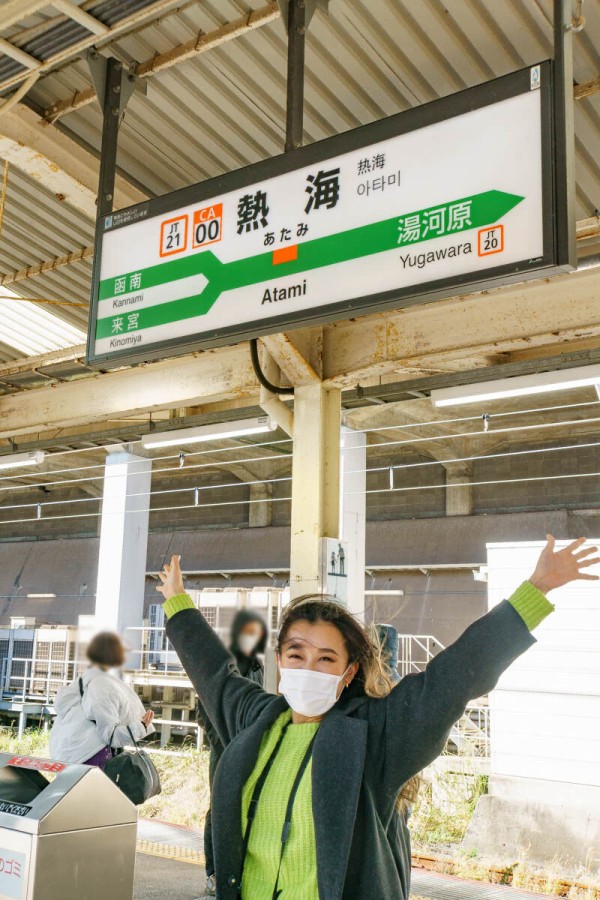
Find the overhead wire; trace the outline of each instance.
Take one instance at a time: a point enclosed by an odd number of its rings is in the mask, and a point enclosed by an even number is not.
[[[388,430],[403,430],[420,427],[438,426],[444,424],[451,424],[469,421],[481,421],[481,415],[473,415],[420,422],[398,423],[393,425],[379,426],[363,429],[351,429],[348,436],[352,437],[352,432],[359,434],[375,433]],[[555,406],[548,406],[522,410],[511,410],[491,414],[490,419],[547,412],[591,406],[598,406],[599,401],[595,400]],[[124,440],[102,445],[71,448],[52,452],[48,454],[48,459],[55,459],[59,457],[82,453],[89,453],[111,449],[120,444],[133,447],[142,443],[142,439]],[[275,441],[268,441],[251,445],[259,447],[293,442],[291,437]],[[236,448],[218,448],[211,450],[196,451],[201,453],[216,452],[223,452]],[[153,460],[176,458],[178,454],[154,457]],[[66,435],[65,441],[75,437]],[[67,469],[64,471],[72,471],[75,469]],[[103,467],[103,463],[96,467]]]
[[[359,434],[375,433],[390,430],[402,430],[406,428],[437,426],[472,421],[481,421],[482,414],[441,419],[435,419],[423,422],[414,421],[403,424],[399,423],[362,429],[356,429],[349,425],[350,431],[347,436],[352,437],[352,432]],[[511,416],[526,415],[592,406],[598,406],[600,401],[596,399],[591,401],[583,401],[576,403],[555,405],[518,410],[508,410],[487,414],[490,420]]]
[[[148,461],[154,462],[168,460],[180,460],[180,450],[175,453],[152,457],[145,457],[138,460],[132,460],[127,464],[133,467],[146,465]],[[230,452],[239,452],[239,446],[219,448],[207,448],[196,451],[185,451],[185,458],[201,455],[205,456],[215,454]],[[51,475],[82,471],[106,470],[106,463],[97,463],[89,465],[54,470]],[[271,447],[292,442],[291,438],[248,444],[248,449],[259,449],[263,447]],[[16,478],[35,477],[40,475],[40,471],[35,471],[4,476],[0,476],[0,484],[4,481],[12,481]],[[115,445],[107,445],[106,447],[92,448],[86,448],[87,452],[93,452],[97,450],[114,449]],[[56,454],[51,454],[46,457],[47,462],[52,460]],[[31,487],[38,486],[44,486],[48,482],[42,482],[38,485],[31,485]],[[245,462],[252,462],[254,458],[250,457]],[[286,454],[284,458],[291,458],[291,454]],[[232,464],[232,460],[227,462],[223,465]],[[133,444],[133,442],[123,442],[123,444]],[[0,464],[2,457],[0,455]]]
[[[34,517],[20,519],[0,520],[0,527],[12,524],[17,524],[63,520],[75,518],[96,517],[100,516],[101,512],[77,514],[67,514],[60,516],[43,516],[39,514],[44,506],[57,505],[74,505],[86,502],[101,502],[102,498],[78,498],[71,500],[51,501],[19,505],[15,507],[0,507],[0,510],[28,508],[35,509],[38,514]],[[599,478],[600,471],[585,473],[568,473],[557,475],[546,475],[507,479],[492,479],[469,482],[469,487],[492,485],[504,485],[533,482],[543,482],[573,479]],[[200,504],[196,503],[165,507],[150,507],[150,513],[191,509],[209,509],[229,506],[292,501],[290,497],[272,497],[268,498],[246,499]],[[403,493],[432,490],[449,490],[455,488],[464,488],[463,484],[437,484],[433,485],[416,485],[370,489],[365,491],[350,492],[345,496],[353,496],[386,493]],[[131,496],[153,496],[172,493],[195,492],[196,486],[189,486],[185,488],[146,493]],[[210,486],[202,489],[219,489],[220,486]],[[276,481],[291,481],[291,478],[276,479]],[[125,515],[133,511],[126,510]],[[106,515],[112,515],[109,510]],[[240,486],[245,482],[239,482]]]

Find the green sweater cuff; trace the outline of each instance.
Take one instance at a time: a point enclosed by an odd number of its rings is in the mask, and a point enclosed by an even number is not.
[[[189,595],[185,593],[181,593],[170,598],[162,605],[166,616],[170,619],[178,612],[188,608],[195,608],[192,600]]]
[[[553,604],[549,602],[545,595],[528,581],[525,581],[515,592],[509,599],[509,602],[519,614],[530,631],[539,625],[555,608]]]

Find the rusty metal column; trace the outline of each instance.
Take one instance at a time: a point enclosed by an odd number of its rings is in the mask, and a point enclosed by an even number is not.
[[[122,75],[122,64],[117,60],[111,57],[107,61],[103,102],[103,122],[97,210],[98,218],[112,213],[113,207],[120,111],[120,98]]]
[[[304,89],[305,55],[306,13],[305,0],[289,0],[287,25],[288,35],[287,106],[285,151],[289,152],[303,145],[303,135]]]
[[[556,203],[558,211],[566,210],[566,216],[559,216],[557,224],[557,262],[568,268],[575,268],[577,264],[576,232],[575,181],[575,158],[573,72],[573,16],[571,0],[554,0],[553,12],[554,16],[554,125],[556,145],[556,162],[555,181]]]

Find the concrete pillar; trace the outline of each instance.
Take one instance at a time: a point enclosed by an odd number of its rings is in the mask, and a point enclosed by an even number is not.
[[[290,584],[291,598],[321,591],[320,562],[321,538],[339,538],[339,495],[341,404],[339,390],[325,390],[320,382],[296,388],[294,400],[294,416],[292,490]]]
[[[95,629],[117,631],[135,651],[140,649],[142,632],[125,632],[128,627],[141,628],[143,617],[151,477],[151,460],[122,451],[108,454],[105,471],[95,615]],[[127,665],[139,665],[139,654],[132,652]]]
[[[340,537],[347,544],[348,610],[361,617],[364,613],[366,513],[366,434],[342,425],[341,438],[340,479],[341,483],[340,498]]]
[[[265,527],[271,525],[272,517],[272,505],[269,501],[272,496],[272,487],[270,484],[254,483],[249,485],[249,514],[248,521],[249,527]]]
[[[468,463],[448,463],[444,464],[446,471],[446,516],[471,515],[473,507],[472,486],[472,465]]]

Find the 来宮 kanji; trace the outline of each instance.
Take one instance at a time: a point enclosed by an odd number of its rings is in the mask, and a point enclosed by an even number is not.
[[[309,199],[305,209],[305,213],[310,213],[312,209],[317,210],[322,207],[333,208],[337,205],[340,195],[340,167],[327,171],[321,170],[315,175],[307,175],[308,184],[305,190],[309,195]]]
[[[259,190],[254,194],[247,194],[241,197],[238,203],[237,214],[238,218],[237,225],[237,233],[248,232],[252,230],[257,230],[259,226],[266,227],[268,223],[268,218],[269,208],[267,204],[267,193]]]
[[[123,331],[123,317],[119,317],[114,319],[113,318],[112,331],[113,334],[119,333]]]

